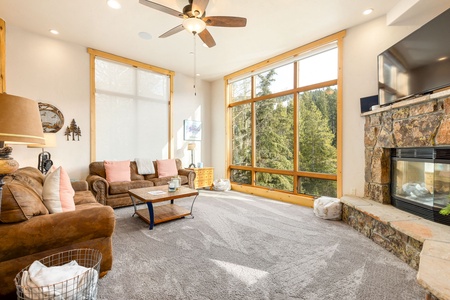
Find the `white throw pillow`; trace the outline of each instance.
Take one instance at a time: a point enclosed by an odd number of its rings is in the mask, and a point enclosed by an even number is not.
[[[69,176],[63,168],[59,167],[54,171],[48,174],[45,179],[43,187],[43,201],[50,213],[56,213],[75,210],[75,206],[74,199],[75,192],[71,184]]]

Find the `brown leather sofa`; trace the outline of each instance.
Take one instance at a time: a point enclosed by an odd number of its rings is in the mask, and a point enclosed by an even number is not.
[[[18,170],[14,173],[5,177],[5,184],[3,188],[2,203],[0,217],[0,299],[9,299],[14,297],[16,289],[14,282],[15,276],[24,268],[35,261],[56,253],[72,249],[85,248],[97,249],[102,252],[101,270],[102,277],[112,268],[112,236],[115,225],[115,218],[113,209],[98,203],[93,195],[88,189],[87,181],[72,182],[75,192],[74,201],[76,210],[50,214],[42,203],[42,196],[44,177],[37,168],[27,167]]]
[[[140,175],[135,161],[130,161],[130,172],[131,181],[127,182],[108,182],[106,179],[106,174],[104,164],[103,162],[92,162],[89,166],[89,175],[85,178],[99,203],[113,207],[113,208],[133,205],[132,201],[127,190],[139,188],[166,185],[173,177],[158,177],[157,165],[155,160],[153,163],[156,174]],[[182,163],[180,159],[175,159],[179,175],[181,180],[181,184],[194,188],[194,182],[196,174],[193,170],[186,169],[182,167]]]

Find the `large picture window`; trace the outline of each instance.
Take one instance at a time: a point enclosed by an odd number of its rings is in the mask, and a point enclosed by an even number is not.
[[[230,149],[229,174],[233,186],[246,186],[253,188],[272,190],[307,198],[322,196],[340,197],[341,181],[340,161],[341,145],[340,137],[341,111],[341,85],[342,63],[340,59],[340,47],[345,32],[341,32],[320,41],[291,51],[285,54],[256,65],[225,77],[229,92],[227,101],[230,133]]]
[[[91,108],[94,112],[92,121],[95,129],[93,133],[94,140],[91,144],[91,160],[125,160],[139,158],[161,159],[170,157],[170,107],[171,97],[170,88],[173,74],[169,71],[159,70],[155,67],[142,64],[138,66],[131,61],[91,50],[92,58],[93,77],[91,81],[93,98],[91,104]]]

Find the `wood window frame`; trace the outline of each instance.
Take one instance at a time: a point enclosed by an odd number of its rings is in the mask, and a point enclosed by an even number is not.
[[[2,93],[6,92],[6,83],[5,74],[6,66],[5,68],[6,62],[6,24],[4,20],[0,18],[0,93]]]
[[[337,184],[337,196],[339,199],[342,195],[342,124],[343,102],[343,39],[347,31],[343,30],[334,34],[284,53],[228,75],[224,77],[225,99],[226,133],[226,154],[227,177],[230,178],[232,169],[244,170],[252,171],[252,185],[248,185],[232,183],[232,189],[243,192],[291,203],[312,207],[314,202],[314,197],[300,194],[297,193],[298,185],[296,178],[304,176],[312,178],[335,180]],[[336,84],[337,88],[337,167],[336,174],[326,174],[298,171],[298,155],[294,155],[294,170],[278,170],[254,167],[255,157],[255,151],[253,151],[256,143],[255,136],[255,103],[262,100],[290,94],[294,94],[294,110],[298,112],[298,93],[304,91],[324,87]],[[332,43],[336,43],[338,50],[338,74],[337,79],[303,87],[297,87],[298,63],[294,61],[294,76],[295,84],[293,90],[285,91],[255,98],[254,91],[254,76],[263,70],[287,60],[300,56],[302,54],[326,45]],[[232,159],[232,153],[231,149],[232,141],[232,119],[230,108],[247,103],[251,103],[252,107],[252,162],[253,166],[235,166],[231,165]],[[266,172],[274,174],[290,175],[294,177],[294,185],[293,192],[286,192],[267,188],[254,185],[256,172]],[[245,76],[252,76],[252,92],[251,99],[235,102],[230,102],[230,82]],[[298,154],[298,135],[297,128],[294,132],[294,153]],[[298,115],[294,114],[294,124],[298,124]]]

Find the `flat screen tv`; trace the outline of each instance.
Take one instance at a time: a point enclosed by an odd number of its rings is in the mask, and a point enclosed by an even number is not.
[[[450,8],[415,31],[382,53],[378,55],[378,77],[379,103],[382,105],[409,98],[428,94],[444,88],[450,87]]]

